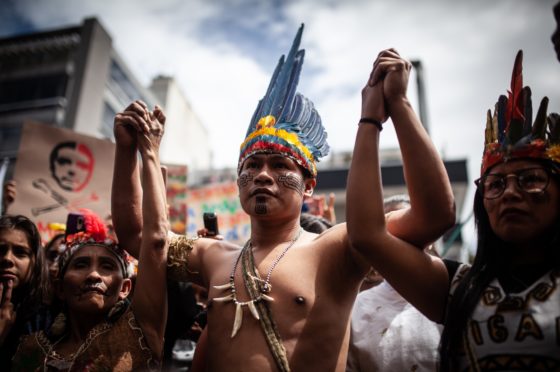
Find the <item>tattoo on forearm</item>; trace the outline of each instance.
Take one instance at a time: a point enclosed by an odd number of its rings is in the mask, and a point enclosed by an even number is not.
[[[286,173],[288,174],[278,176],[278,180],[279,184],[283,185],[284,187],[292,189],[299,193],[301,195],[303,195],[304,190],[304,186],[303,179],[292,173]]]
[[[237,183],[239,187],[246,187],[253,179],[253,174],[251,173],[244,173],[238,177]]]

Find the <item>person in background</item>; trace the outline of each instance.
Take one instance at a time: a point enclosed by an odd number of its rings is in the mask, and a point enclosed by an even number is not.
[[[324,194],[314,195],[304,198],[304,204],[302,210],[303,213],[306,213],[320,217],[327,221],[332,227],[337,223],[336,219],[335,208],[335,193],[329,193],[328,202]]]
[[[390,234],[386,229],[379,169],[377,133],[371,133],[375,140],[368,144],[357,138],[356,151],[364,150],[364,157],[353,157],[348,185],[348,228],[350,240],[361,252],[367,252],[372,263],[399,293],[429,318],[444,325],[440,349],[440,371],[493,370],[560,370],[560,345],[558,341],[558,316],[560,308],[560,116],[556,114],[547,115],[548,98],[543,99],[533,120],[530,88],[523,87],[522,68],[522,51],[518,52],[515,62],[508,97],[500,95],[493,114],[488,109],[485,136],[485,147],[474,202],[474,213],[477,229],[478,245],[473,265],[462,264],[433,257],[414,246]],[[364,167],[373,167],[377,170],[370,179],[359,176]],[[374,81],[386,72],[380,60],[374,71]],[[377,100],[384,100],[380,92],[370,92]],[[361,202],[359,209],[356,200]],[[366,193],[371,197],[363,198]]]
[[[346,372],[371,371],[424,371],[429,372],[437,370],[438,346],[440,339],[441,327],[428,319],[410,304],[389,284],[381,278],[381,283],[360,293],[357,298],[352,313],[350,342]],[[405,195],[396,195],[384,199],[384,214],[408,208],[410,204],[409,198]]]
[[[98,370],[159,370],[161,366],[167,311],[166,271],[168,222],[165,188],[159,164],[159,147],[163,128],[158,120],[165,121],[162,112],[152,125],[137,131],[137,144],[142,160],[142,181],[145,188],[141,204],[143,211],[143,227],[142,238],[139,244],[139,267],[134,294],[130,302],[128,296],[133,286],[129,277],[131,273],[126,252],[111,239],[102,220],[93,213],[83,210],[79,213],[69,215],[65,241],[66,249],[59,259],[59,271],[56,286],[57,295],[64,304],[64,310],[48,330],[35,333],[22,339],[13,361],[13,371],[26,371],[40,369],[71,371]]]
[[[47,243],[44,248],[47,267],[51,284],[57,278],[58,274],[58,258],[63,250],[64,236],[65,236],[64,232],[54,235]]]
[[[300,218],[300,226],[306,231],[318,234],[320,234],[325,231],[334,226],[330,221],[322,217],[313,214],[302,212]]]
[[[51,318],[45,304],[49,287],[43,250],[41,246],[39,233],[35,224],[25,216],[17,215],[2,215],[0,219],[0,370],[9,371],[11,367],[11,360],[15,352],[20,337],[48,326]]]

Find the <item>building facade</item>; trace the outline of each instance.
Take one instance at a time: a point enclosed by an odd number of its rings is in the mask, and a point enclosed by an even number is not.
[[[150,90],[159,100],[166,115],[166,133],[162,140],[160,155],[163,163],[170,164],[185,164],[193,174],[200,171],[212,169],[212,154],[208,131],[196,114],[176,82],[172,77],[164,76],[157,76],[151,83]]]
[[[7,173],[10,177],[17,154],[23,124],[28,121],[39,122],[70,129],[82,134],[113,140],[113,122],[115,114],[121,111],[133,100],[141,99],[151,107],[158,103],[169,110],[166,130],[172,134],[166,136],[166,143],[161,145],[165,161],[182,164],[197,169],[211,166],[211,154],[208,144],[208,134],[171,78],[155,79],[153,85],[156,95],[140,83],[114,48],[112,38],[96,18],[87,18],[78,26],[0,39],[0,158],[10,158],[11,167]],[[175,139],[186,138],[189,146]],[[185,135],[186,127],[192,131]]]

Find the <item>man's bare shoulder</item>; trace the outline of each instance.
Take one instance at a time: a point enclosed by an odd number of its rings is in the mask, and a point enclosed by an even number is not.
[[[313,234],[309,233],[308,243],[314,246],[319,247],[328,247],[331,249],[337,247],[339,247],[343,249],[348,247],[349,242],[347,236],[347,231],[345,223],[340,223],[324,231],[320,234]]]

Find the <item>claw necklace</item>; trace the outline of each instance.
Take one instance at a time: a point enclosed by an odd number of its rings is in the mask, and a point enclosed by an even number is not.
[[[270,283],[271,274],[274,269],[287,252],[295,243],[301,235],[303,230],[301,229],[291,241],[275,259],[270,268],[264,281],[260,277],[250,276],[259,283],[259,294],[256,298],[252,298],[247,301],[239,301],[237,298],[234,278],[237,267],[242,256],[245,251],[250,250],[252,255],[252,243],[250,239],[246,242],[235,262],[228,283],[221,285],[215,285],[214,288],[220,290],[231,290],[230,294],[222,297],[214,298],[213,301],[220,302],[225,302],[232,301],[236,306],[235,318],[231,336],[232,339],[237,333],[241,326],[243,313],[242,308],[243,306],[247,306],[255,319],[260,321],[260,317],[256,307],[255,308],[255,303],[262,300],[269,301],[275,301],[272,297],[267,294],[271,292],[272,287]]]

